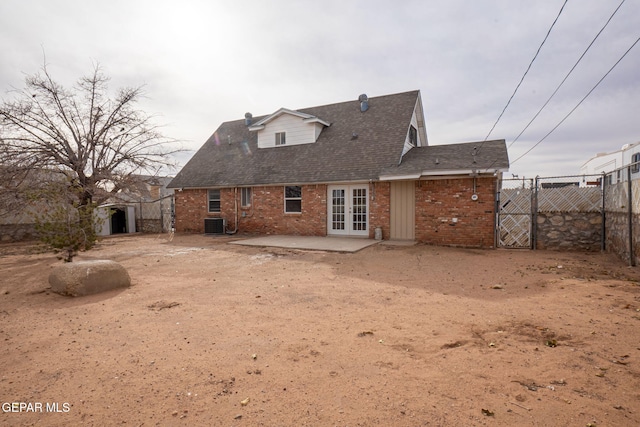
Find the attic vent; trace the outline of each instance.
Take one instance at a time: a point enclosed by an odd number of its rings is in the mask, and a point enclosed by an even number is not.
[[[224,234],[225,230],[225,220],[222,218],[204,218],[204,230],[205,234],[220,234],[218,235]]]
[[[368,100],[368,96],[365,94],[361,94],[358,99],[360,103],[360,108],[361,112],[363,112],[367,111],[369,107]]]
[[[245,124],[246,126],[250,126],[252,123],[252,114],[250,112],[246,112],[248,113],[245,113]]]

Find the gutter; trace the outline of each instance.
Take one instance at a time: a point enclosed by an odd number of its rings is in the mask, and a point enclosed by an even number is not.
[[[481,172],[479,169],[464,169],[462,170],[438,170],[424,171],[421,173],[401,175],[381,175],[379,179],[382,181],[411,180],[415,180],[425,177],[456,176],[456,175],[465,176],[493,175],[498,172],[503,172],[507,169],[496,169],[492,171]]]
[[[237,187],[234,187],[234,195],[235,223],[235,228],[233,231],[225,230],[226,234],[228,235],[232,235],[237,233],[238,231],[238,204],[237,191]]]

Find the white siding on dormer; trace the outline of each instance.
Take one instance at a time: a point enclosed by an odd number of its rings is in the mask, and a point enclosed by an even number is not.
[[[264,125],[264,129],[258,131],[258,148],[266,148],[275,147],[275,134],[279,132],[286,132],[286,146],[314,143],[322,128],[322,125],[315,123],[305,123],[302,118],[284,113]]]
[[[324,128],[325,127],[323,124],[317,123],[313,123],[313,124],[315,128],[315,136],[314,143],[319,138],[320,134]]]
[[[426,133],[423,126],[422,130],[419,124],[418,115],[422,113],[418,110],[422,103],[418,102],[413,112],[410,124],[416,129],[417,133],[417,146],[419,147],[428,145],[426,138]],[[402,156],[407,153],[410,149],[414,147],[410,142],[410,138],[409,127],[408,127],[403,149]],[[423,123],[423,121],[420,122]]]

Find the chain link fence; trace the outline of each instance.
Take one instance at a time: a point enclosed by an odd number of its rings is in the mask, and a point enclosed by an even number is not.
[[[634,163],[606,174],[603,178],[604,203],[606,232],[606,242],[607,250],[617,254],[628,261],[631,266],[637,265],[640,260],[640,163]]]
[[[601,187],[602,175],[588,176],[575,176],[541,177],[526,179],[504,179],[498,197],[498,237],[500,246],[510,248],[553,249],[575,249],[591,251],[601,249],[603,240],[603,204]]]
[[[532,242],[533,183],[533,179],[519,179],[515,178],[502,180],[502,187],[498,195],[498,244],[501,247],[514,248],[531,248]]]
[[[145,233],[164,233],[171,232],[174,228],[175,211],[174,208],[174,198],[172,194],[152,201],[139,201],[136,207],[136,227],[137,231]]]
[[[500,247],[513,248],[585,250],[589,251],[604,250],[615,253],[634,267],[640,260],[640,164],[636,163],[605,174],[549,177],[537,177],[533,179],[504,179],[497,197],[498,239]]]

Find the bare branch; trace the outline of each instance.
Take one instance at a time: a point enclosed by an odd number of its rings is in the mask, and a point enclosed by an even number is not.
[[[120,88],[114,96],[110,96],[108,89],[109,78],[103,74],[99,65],[95,66],[92,73],[79,79],[74,87],[68,91],[54,80],[45,63],[39,73],[26,77],[24,89],[13,90],[13,98],[0,104],[0,162],[3,179],[6,171],[20,171],[37,169],[67,173],[70,182],[82,189],[84,199],[81,204],[88,204],[94,201],[103,201],[110,189],[123,189],[142,174],[155,173],[162,168],[174,165],[172,155],[182,150],[173,146],[175,142],[162,134],[159,127],[151,121],[152,117],[135,106],[143,94],[142,87]],[[16,178],[4,182],[17,183]],[[2,188],[18,187],[13,184]]]

